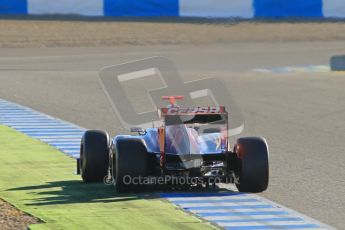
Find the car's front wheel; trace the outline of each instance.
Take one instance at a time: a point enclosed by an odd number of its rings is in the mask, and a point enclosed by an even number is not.
[[[108,133],[104,131],[93,130],[89,130],[84,133],[82,138],[80,152],[80,170],[81,176],[84,182],[98,182],[103,181],[103,179],[107,174],[109,163],[109,137]]]

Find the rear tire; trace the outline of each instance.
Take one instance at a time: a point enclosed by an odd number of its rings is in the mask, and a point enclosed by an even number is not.
[[[109,137],[108,133],[104,131],[92,130],[87,130],[83,136],[81,144],[80,155],[80,170],[81,176],[84,182],[101,182],[107,174],[109,163]]]
[[[119,192],[138,192],[143,191],[145,186],[141,183],[135,183],[139,181],[139,177],[143,179],[143,177],[147,176],[147,151],[145,146],[142,140],[138,139],[121,139],[117,141],[115,154],[114,161],[113,174],[115,185],[116,190]],[[138,180],[134,181],[131,179],[138,178]]]
[[[252,137],[247,137],[243,138],[239,138],[235,147],[235,151],[239,160],[239,170],[238,174],[239,178],[239,182],[236,186],[240,192],[249,192],[256,193],[261,192],[267,189],[269,181],[269,153],[267,143],[264,138]]]

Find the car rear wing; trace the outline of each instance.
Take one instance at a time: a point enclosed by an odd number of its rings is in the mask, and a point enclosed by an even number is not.
[[[161,116],[167,116],[172,115],[170,116],[179,115],[201,115],[220,114],[227,114],[227,112],[224,106],[214,106],[194,107],[189,107],[183,108],[176,106],[175,107],[165,108],[160,109]]]

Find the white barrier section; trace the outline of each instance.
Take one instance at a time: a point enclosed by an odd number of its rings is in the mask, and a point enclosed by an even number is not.
[[[180,11],[180,16],[189,17],[214,17],[218,18],[225,17],[254,18],[253,0],[181,0],[179,1],[180,7],[179,5]]]
[[[33,15],[52,14],[74,14],[90,16],[103,16],[103,0],[28,0],[28,13]]]
[[[323,16],[327,18],[328,17],[333,17],[344,18],[345,16],[345,0],[323,0]]]

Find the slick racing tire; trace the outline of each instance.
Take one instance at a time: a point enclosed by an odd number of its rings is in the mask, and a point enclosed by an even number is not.
[[[109,163],[109,143],[110,139],[108,133],[104,131],[90,130],[85,132],[82,139],[80,151],[80,170],[81,176],[84,182],[101,182],[107,174]]]
[[[144,190],[145,186],[140,179],[144,179],[147,174],[147,151],[145,146],[142,140],[138,139],[121,139],[117,140],[113,168],[113,179],[115,183],[115,187],[118,192],[139,192]]]
[[[267,143],[264,138],[254,137],[246,137],[242,138],[239,138],[235,147],[235,153],[237,154],[239,166],[238,175],[239,181],[235,184],[240,192],[247,192],[256,193],[261,192],[267,189],[269,181],[269,153]]]

